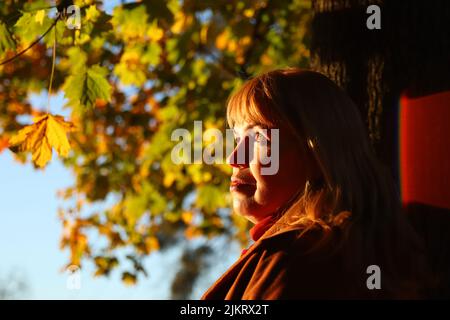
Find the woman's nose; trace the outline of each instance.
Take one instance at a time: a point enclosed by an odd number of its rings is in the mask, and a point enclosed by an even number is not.
[[[250,142],[251,142],[249,137],[246,137],[240,140],[237,145],[232,152],[227,158],[227,163],[233,167],[240,168],[245,167],[243,168],[248,167],[253,156],[252,154],[253,149]]]

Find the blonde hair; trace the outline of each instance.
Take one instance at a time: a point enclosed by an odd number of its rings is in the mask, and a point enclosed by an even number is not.
[[[358,153],[360,160],[364,155],[369,165],[375,165],[368,140],[363,138],[365,131],[356,108],[348,97],[331,81],[319,73],[295,68],[286,69],[275,70],[251,79],[229,98],[227,105],[227,119],[230,127],[243,120],[270,128],[286,128],[298,139],[298,143],[305,144],[316,160],[322,174],[321,181],[310,181],[296,194],[297,200],[294,205],[303,207],[304,213],[299,219],[306,222],[306,219],[330,223],[334,215],[346,208],[351,211],[363,206],[363,197],[356,194],[365,188],[354,188],[361,180],[361,174],[352,174],[356,165],[354,153]]]
[[[422,250],[419,240],[413,232],[411,227],[400,213],[400,200],[390,174],[377,160],[373,152],[367,131],[358,109],[344,91],[322,74],[313,71],[294,68],[285,68],[271,71],[250,79],[231,95],[227,104],[227,120],[230,127],[244,120],[270,128],[286,128],[297,137],[299,145],[305,144],[319,166],[322,176],[318,181],[307,181],[304,190],[299,190],[294,197],[279,210],[278,214],[282,215],[288,213],[298,216],[294,223],[305,226],[305,230],[318,226],[323,232],[322,244],[331,238],[332,230],[340,229],[342,236],[339,244],[333,243],[337,248],[345,244],[351,232],[352,238],[352,245],[357,247],[366,262],[380,260],[385,261],[384,270],[388,277],[394,278],[412,271],[411,266],[401,271],[400,264],[414,263],[418,251]],[[349,251],[349,259],[358,259],[352,257]]]

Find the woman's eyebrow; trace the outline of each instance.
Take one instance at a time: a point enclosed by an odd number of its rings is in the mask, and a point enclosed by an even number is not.
[[[244,127],[242,129],[244,132],[252,128],[258,127],[259,128],[267,130],[269,130],[271,129],[267,126],[260,123],[251,123],[249,124],[248,124]],[[239,135],[238,132],[237,133],[234,127],[232,129],[234,135]]]
[[[253,127],[258,125],[256,124],[250,124],[246,125],[246,126],[242,128],[244,132],[248,130],[248,129]],[[233,126],[232,130],[234,134],[238,134]]]
[[[280,128],[275,125],[272,125],[267,123],[259,122],[253,122],[249,123],[241,129],[244,131],[245,131],[251,128],[256,127],[263,129],[270,130],[274,129],[278,129]],[[234,128],[237,126],[233,126],[235,127],[230,128],[234,131]]]

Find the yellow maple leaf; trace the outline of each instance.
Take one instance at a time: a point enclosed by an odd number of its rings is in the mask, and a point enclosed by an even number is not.
[[[47,129],[46,136],[50,145],[57,151],[60,156],[67,157],[70,150],[70,145],[67,138],[67,132],[73,131],[74,125],[69,122],[65,122],[63,118],[59,116],[54,117],[49,115],[47,122]]]
[[[34,119],[34,124],[25,127],[19,131],[16,135],[11,137],[9,141],[10,147],[18,146],[18,151],[22,152],[25,151],[29,151],[33,150],[34,146],[39,139],[40,141],[45,134],[45,122],[46,116],[42,116],[44,117],[39,117]]]
[[[96,5],[90,5],[88,9],[86,11],[86,20],[91,21],[96,21],[100,14],[100,13],[96,7]]]
[[[33,124],[27,126],[22,129],[14,136],[10,138],[9,143],[10,147],[17,147],[17,150],[21,152],[32,151],[32,161],[39,167],[44,167],[51,158],[52,154],[52,146],[60,156],[66,157],[70,149],[70,145],[67,138],[67,133],[74,130],[75,126],[70,122],[66,122],[62,116],[54,116],[48,114],[35,119]]]
[[[49,160],[51,160],[52,154],[52,150],[47,138],[44,136],[43,138],[37,141],[32,152],[32,159],[35,164],[39,167],[44,167]]]
[[[41,25],[43,25],[44,19],[46,14],[45,10],[41,10],[37,11],[37,12],[35,16],[35,21],[39,23]]]
[[[147,34],[150,40],[156,42],[160,40],[163,36],[164,34],[164,30],[158,27],[156,19],[150,26],[147,32]]]

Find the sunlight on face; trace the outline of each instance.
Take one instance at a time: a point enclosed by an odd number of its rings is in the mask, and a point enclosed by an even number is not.
[[[301,188],[303,189],[307,180],[311,175],[313,168],[312,158],[304,144],[298,142],[287,129],[279,129],[279,144],[278,153],[279,165],[278,172],[273,175],[263,174],[263,168],[271,165],[261,161],[265,155],[270,155],[271,160],[276,156],[270,153],[274,147],[271,138],[271,129],[264,130],[260,125],[248,123],[244,121],[233,128],[237,145],[227,159],[227,163],[233,167],[233,172],[230,187],[233,203],[233,209],[237,213],[256,223],[274,212],[285,203]],[[245,157],[238,157],[238,154],[245,152]]]

